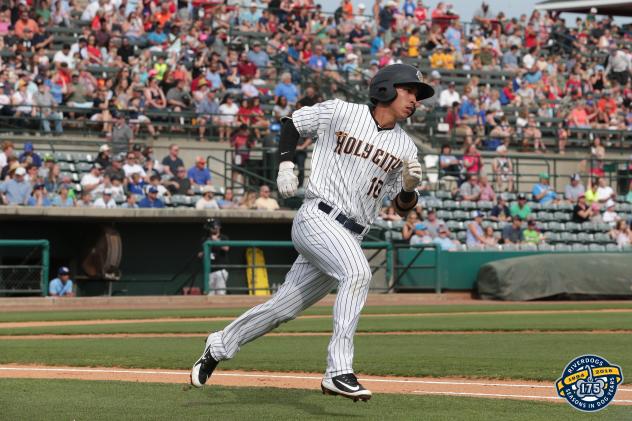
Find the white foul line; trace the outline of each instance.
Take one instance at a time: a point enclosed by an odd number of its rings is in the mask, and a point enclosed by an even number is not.
[[[0,370],[11,371],[31,371],[54,372],[98,373],[118,373],[135,374],[158,375],[173,375],[178,376],[189,375],[190,371],[167,371],[145,370],[121,369],[74,368],[52,368],[30,367],[0,367]],[[361,378],[362,382],[368,383],[371,382],[394,383],[451,385],[469,385],[476,386],[532,388],[553,388],[553,385],[549,386],[540,385],[522,384],[487,383],[479,382],[438,381],[424,380],[409,380],[381,379]],[[285,375],[261,374],[233,373],[225,373],[219,372],[212,376],[235,377],[269,378],[312,380],[319,380],[323,377],[317,376]],[[619,388],[620,391],[632,391],[632,389],[623,388]],[[432,392],[435,393],[445,393],[443,392]]]
[[[500,394],[483,393],[467,392],[448,392],[426,391],[416,390],[411,393],[424,394],[444,395],[467,396],[480,396],[497,397],[520,398],[544,399],[555,400],[563,400],[562,398],[558,397],[537,396],[529,395],[522,395]],[[632,403],[632,400],[626,400],[614,399],[613,402]]]

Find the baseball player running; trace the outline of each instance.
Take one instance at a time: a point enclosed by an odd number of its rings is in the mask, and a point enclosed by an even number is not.
[[[417,200],[416,188],[421,178],[421,167],[417,159],[417,147],[398,124],[415,113],[417,102],[434,95],[433,88],[422,81],[422,74],[411,65],[395,64],[381,69],[370,83],[371,106],[332,100],[301,108],[283,121],[279,146],[280,162],[277,183],[280,194],[285,198],[296,195],[298,180],[294,173],[293,154],[300,138],[317,138],[313,152],[311,174],[305,191],[305,201],[295,216],[291,236],[299,255],[278,291],[270,300],[247,311],[222,330],[208,335],[202,355],[191,368],[191,384],[196,387],[203,386],[220,361],[233,358],[240,348],[283,323],[293,319],[336,287],[338,291],[333,310],[333,332],[328,348],[327,368],[320,386],[324,394],[343,396],[355,400],[369,401],[372,394],[358,382],[352,366],[354,354],[353,340],[360,314],[366,300],[372,275],[370,267],[361,247],[361,241],[378,212],[385,196],[391,198],[398,212],[402,216],[415,207]]]

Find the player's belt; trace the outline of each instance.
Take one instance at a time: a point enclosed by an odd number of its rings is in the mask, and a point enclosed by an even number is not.
[[[362,235],[365,229],[365,227],[357,223],[342,213],[340,213],[336,216],[335,220],[341,224],[345,228],[357,234]],[[318,209],[327,214],[329,214],[333,211],[333,207],[323,202],[318,202]]]

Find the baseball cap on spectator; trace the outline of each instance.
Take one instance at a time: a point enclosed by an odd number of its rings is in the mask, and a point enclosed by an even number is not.
[[[533,219],[529,219],[527,223],[529,227],[530,226],[534,226],[536,225],[536,221]]]
[[[24,176],[26,173],[26,171],[24,167],[18,167],[15,171],[15,175],[22,176]]]
[[[134,145],[133,146],[133,151],[141,151],[142,149],[142,148],[140,144],[136,144]]]
[[[114,161],[123,162],[124,162],[126,158],[126,154],[124,153],[119,153],[114,159]]]
[[[110,147],[106,144],[104,144],[99,147],[99,152],[105,152],[110,150]]]
[[[214,186],[209,185],[205,185],[201,190],[202,193],[215,193],[215,191]]]
[[[58,269],[58,275],[69,275],[70,273],[70,271],[68,267],[63,266]]]
[[[608,199],[605,206],[607,208],[613,207],[615,206],[615,202],[611,199]]]
[[[112,189],[108,188],[107,188],[103,190],[103,195],[112,195]]]
[[[44,184],[40,183],[36,184],[35,184],[33,188],[34,190],[43,189],[45,188]]]
[[[496,148],[496,152],[501,153],[505,152],[507,151],[507,147],[505,145],[501,145]]]
[[[543,172],[539,174],[539,178],[541,179],[545,179],[548,180],[549,178],[549,174],[545,172]]]
[[[433,70],[431,73],[431,78],[436,80],[437,79],[441,79],[441,75],[437,70]]]
[[[580,174],[576,173],[575,173],[571,175],[570,178],[571,181],[580,181],[581,179],[581,178]]]
[[[455,82],[451,81],[450,81],[448,85],[450,87],[455,87]]]
[[[517,199],[520,200],[526,200],[527,198],[525,194],[524,193],[520,193],[517,195]]]
[[[415,230],[425,230],[427,229],[426,225],[425,225],[422,223],[419,223],[415,224]]]
[[[33,146],[32,142],[26,142],[24,146],[24,151],[27,152],[32,152],[33,150]]]
[[[484,217],[484,216],[483,212],[476,210],[472,212],[473,219],[474,218]]]
[[[427,210],[427,214],[434,213],[435,213],[435,209],[433,208],[428,208]]]
[[[152,186],[150,188],[149,186],[148,193],[158,193],[158,189],[156,187]]]

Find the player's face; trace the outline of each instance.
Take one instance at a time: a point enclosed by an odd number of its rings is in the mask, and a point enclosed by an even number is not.
[[[413,86],[400,86],[396,87],[397,93],[396,99],[392,102],[391,106],[398,121],[404,120],[413,113],[417,105],[417,101],[416,97],[417,93],[417,88]]]

